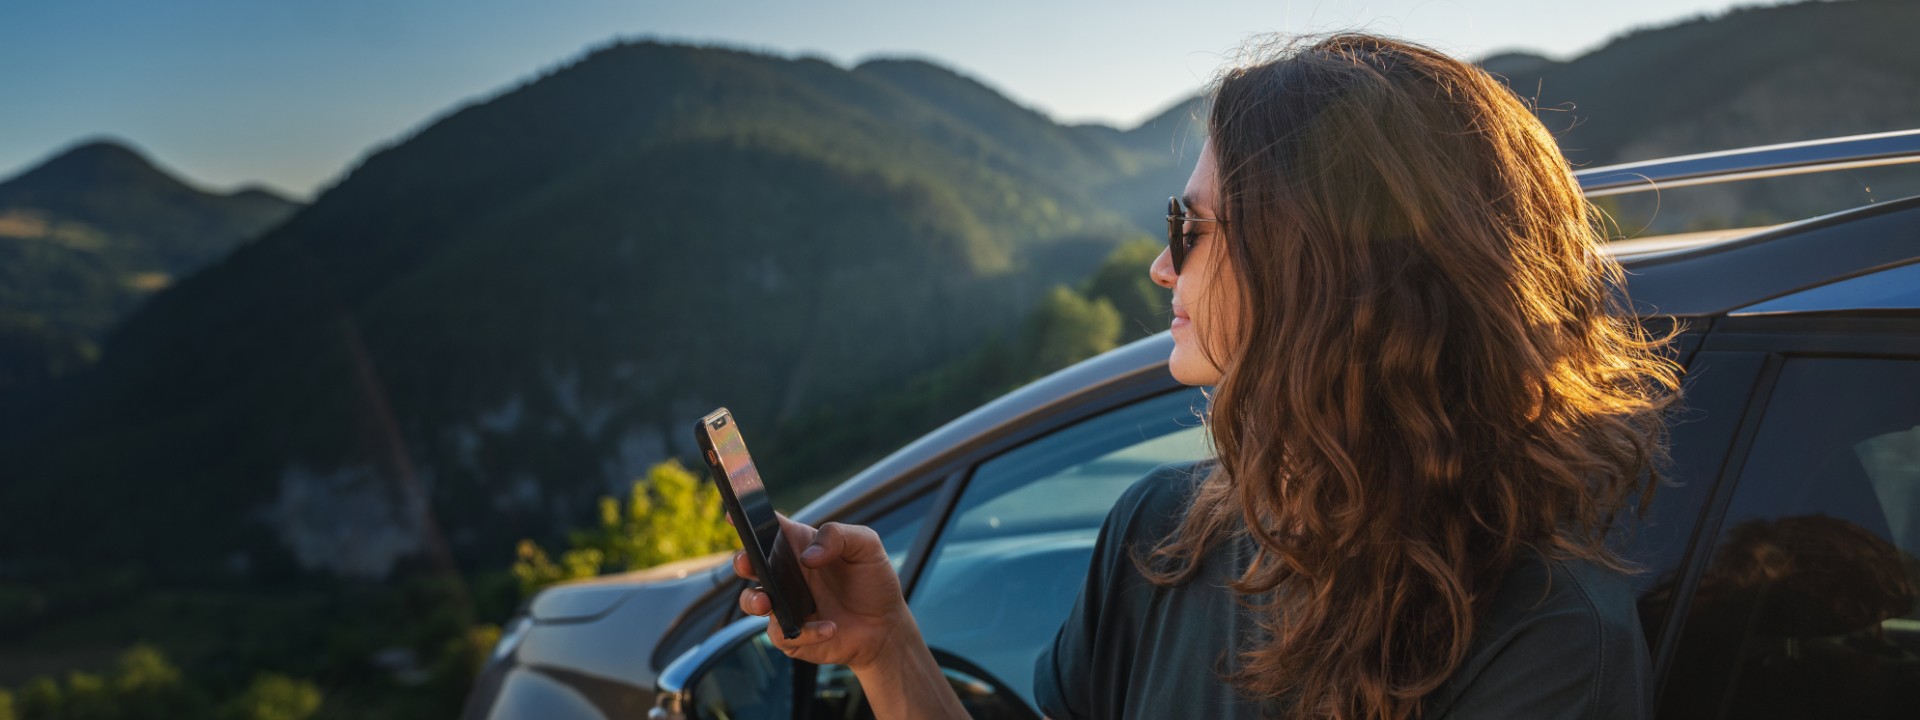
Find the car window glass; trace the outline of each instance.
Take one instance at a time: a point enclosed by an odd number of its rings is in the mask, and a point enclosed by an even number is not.
[[[879,535],[889,559],[897,572],[908,562],[915,541],[931,508],[935,493],[925,492],[886,511],[865,523]]]
[[[1791,717],[1920,718],[1920,612],[1916,612],[1915,584],[1920,576],[1920,361],[1797,357],[1784,365],[1685,617],[1662,702],[1663,717]],[[1670,602],[1671,596],[1657,591],[1647,596],[1656,604]]]
[[[1197,412],[1206,402],[1196,388],[1166,394],[1111,411],[1051,433],[982,463],[970,478],[944,528],[910,603],[930,647],[970,662],[1032,704],[1031,669],[1044,644],[1051,641],[1083,582],[1099,527],[1120,493],[1160,464],[1197,461],[1209,455]]]
[[[1636,590],[1643,593],[1669,585],[1687,550],[1702,509],[1720,473],[1766,358],[1766,353],[1706,351],[1694,356],[1683,381],[1682,407],[1674,408],[1669,416],[1671,464],[1664,471],[1661,485],[1652,489],[1652,503],[1644,515],[1629,507],[1623,529],[1608,536],[1617,551],[1644,571],[1629,576]],[[1644,605],[1640,615],[1650,645],[1661,636],[1664,605]]]
[[[792,661],[773,645],[765,633],[758,633],[726,651],[695,682],[687,715],[692,720],[784,720],[793,716]]]

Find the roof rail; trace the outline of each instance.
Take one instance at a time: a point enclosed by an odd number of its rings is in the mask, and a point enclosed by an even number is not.
[[[1920,129],[1915,129],[1754,147],[1735,150],[1697,154],[1578,170],[1574,175],[1589,198],[1707,184],[1885,165],[1920,162]]]

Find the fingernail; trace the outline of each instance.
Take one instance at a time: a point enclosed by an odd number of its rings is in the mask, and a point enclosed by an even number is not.
[[[803,551],[801,558],[804,560],[815,560],[823,554],[823,550],[817,546],[812,546]]]

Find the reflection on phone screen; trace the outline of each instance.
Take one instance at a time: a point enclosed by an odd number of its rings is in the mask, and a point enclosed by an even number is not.
[[[778,521],[756,468],[746,450],[736,422],[730,420],[722,427],[714,431],[715,450],[730,485],[744,513],[763,556],[769,556],[778,550],[779,528]]]

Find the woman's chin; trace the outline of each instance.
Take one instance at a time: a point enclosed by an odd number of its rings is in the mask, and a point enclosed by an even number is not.
[[[1217,383],[1219,376],[1218,370],[1196,351],[1191,350],[1177,343],[1169,358],[1169,371],[1176,381],[1188,386],[1210,386]]]

